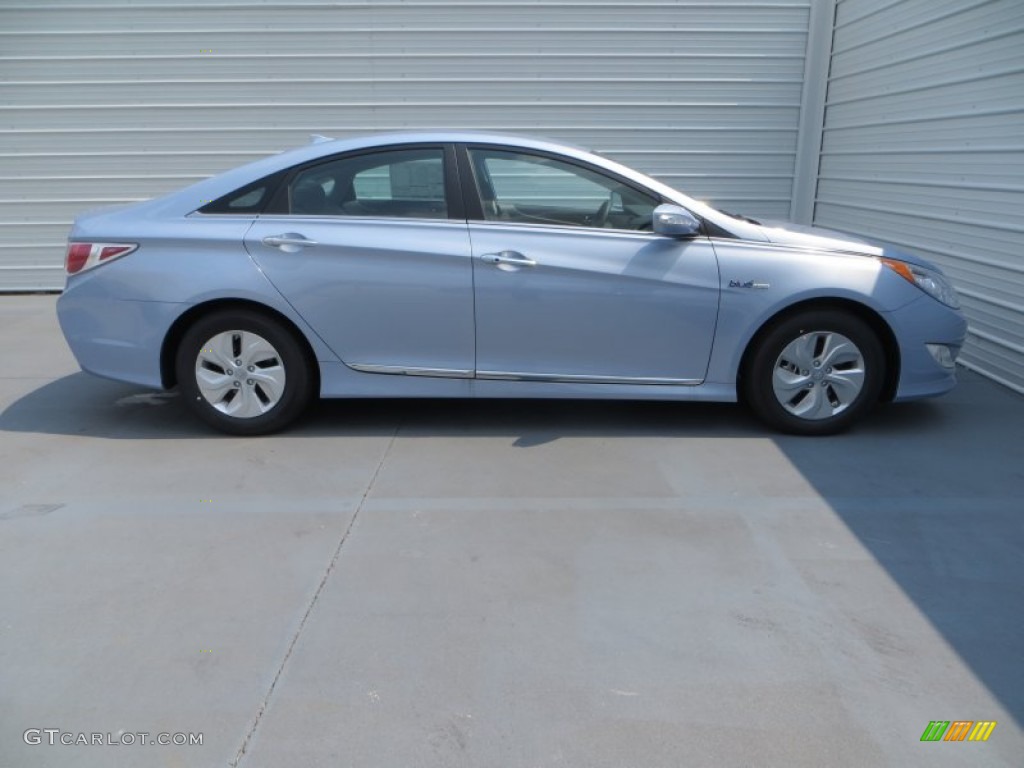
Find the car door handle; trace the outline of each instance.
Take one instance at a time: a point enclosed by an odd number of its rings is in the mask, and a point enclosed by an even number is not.
[[[537,265],[536,261],[527,257],[520,253],[515,251],[503,251],[499,253],[484,254],[479,257],[483,262],[500,266],[505,265],[520,267],[532,267]]]
[[[300,234],[288,233],[278,235],[265,237],[261,242],[265,245],[275,247],[291,246],[300,247],[309,247],[318,245],[317,241],[306,238]]]

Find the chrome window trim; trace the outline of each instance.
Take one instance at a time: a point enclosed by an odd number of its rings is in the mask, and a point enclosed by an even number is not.
[[[341,222],[351,221],[364,223],[369,222],[385,222],[389,224],[400,222],[407,222],[419,224],[430,223],[453,225],[465,228],[466,220],[447,217],[397,217],[330,214],[296,214],[274,213],[257,214],[259,219],[270,219],[275,218],[289,221],[306,220]],[[220,216],[220,214],[201,214],[209,216]]]
[[[537,229],[552,229],[561,232],[578,233],[587,233],[595,236],[606,235],[617,235],[640,236],[650,240],[670,240],[674,239],[653,232],[649,230],[635,230],[612,228],[591,227],[584,225],[557,224],[526,222],[519,222],[496,220],[479,220],[469,219],[468,223],[471,227],[490,226]],[[697,238],[705,238],[702,234]]]

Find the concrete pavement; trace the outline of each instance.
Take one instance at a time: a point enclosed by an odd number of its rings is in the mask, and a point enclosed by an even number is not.
[[[1024,751],[1023,603],[1024,399],[966,371],[956,392],[940,400],[883,408],[856,432],[835,439],[801,439],[772,435],[735,406],[625,403],[375,401],[322,403],[300,427],[280,436],[244,440],[216,435],[191,419],[177,399],[79,373],[56,328],[52,296],[0,296],[0,486],[0,767],[47,766],[322,766],[524,768],[555,766],[1017,766]],[[69,745],[25,744],[27,728],[71,734],[202,733],[203,745]],[[993,720],[999,722],[987,743],[920,743],[930,720]]]

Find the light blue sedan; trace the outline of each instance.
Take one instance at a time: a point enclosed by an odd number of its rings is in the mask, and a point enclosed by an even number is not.
[[[57,305],[62,331],[83,370],[154,388],[178,388],[196,415],[225,432],[249,435],[279,430],[297,418],[313,397],[487,397],[745,401],[764,421],[786,432],[821,435],[843,430],[882,400],[905,400],[941,394],[955,385],[955,361],[967,329],[953,289],[939,269],[922,259],[837,233],[761,223],[713,209],[627,167],[582,150],[541,140],[475,133],[412,133],[313,143],[236,169],[158,199],[78,217],[70,234],[66,257],[67,286]]]

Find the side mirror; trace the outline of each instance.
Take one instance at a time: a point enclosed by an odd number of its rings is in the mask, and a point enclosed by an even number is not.
[[[662,204],[653,210],[653,231],[658,234],[675,238],[695,237],[700,231],[700,221],[684,208],[673,204]]]

